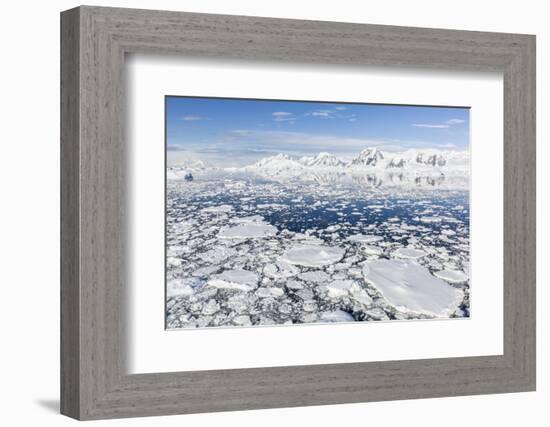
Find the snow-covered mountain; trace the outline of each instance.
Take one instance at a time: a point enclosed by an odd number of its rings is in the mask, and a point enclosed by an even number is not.
[[[422,150],[409,150],[401,152],[384,152],[376,148],[367,148],[348,160],[341,159],[330,153],[322,152],[312,157],[293,158],[285,154],[280,154],[262,159],[252,165],[242,168],[243,171],[260,175],[264,177],[281,181],[297,180],[302,181],[314,181],[321,184],[328,184],[336,182],[353,182],[371,186],[390,185],[396,186],[411,185],[446,185],[450,188],[467,188],[469,183],[469,153],[465,151],[441,150],[430,149]]]
[[[274,156],[267,157],[260,160],[252,165],[252,167],[259,168],[278,168],[290,166],[294,166],[298,167],[301,165],[298,161],[291,159],[288,155],[280,153]]]
[[[384,155],[381,151],[376,148],[367,148],[363,150],[354,158],[351,161],[348,165],[348,167],[357,167],[370,166],[375,167],[379,164],[384,160]]]
[[[393,157],[387,165],[387,168],[404,168],[406,163],[406,161],[403,157],[399,158],[395,157],[394,159]]]
[[[262,159],[250,166],[245,167],[245,169],[254,169],[269,170],[275,172],[282,172],[292,170],[299,170],[305,166],[298,160],[293,159],[289,156],[285,154],[280,153],[280,154]]]
[[[423,153],[419,153],[416,157],[416,163],[424,164],[434,166],[445,166],[446,162],[446,159],[440,154],[435,154],[427,155]]]
[[[428,149],[422,150],[411,149],[403,152],[384,152],[376,148],[366,148],[354,156],[343,159],[330,153],[322,152],[310,157],[295,158],[283,153],[264,158],[245,167],[218,168],[210,167],[198,162],[191,162],[167,169],[168,180],[191,180],[190,176],[201,179],[212,174],[237,174],[241,173],[252,174],[279,181],[308,181],[326,185],[339,182],[350,182],[377,187],[383,185],[401,186],[406,185],[444,185],[450,188],[467,188],[469,184],[469,153],[465,151]]]
[[[376,148],[366,148],[350,160],[346,161],[326,152],[322,152],[312,157],[304,157],[295,159],[285,154],[279,154],[263,159],[245,168],[250,169],[335,169],[350,169],[354,171],[378,171],[386,169],[392,169],[432,171],[438,170],[442,172],[459,170],[467,171],[469,164],[469,153],[464,151],[438,150],[409,150],[397,153],[391,152],[383,152]]]
[[[303,157],[299,160],[302,165],[309,167],[343,167],[346,163],[338,158],[332,154],[326,152],[322,152],[313,157]]]

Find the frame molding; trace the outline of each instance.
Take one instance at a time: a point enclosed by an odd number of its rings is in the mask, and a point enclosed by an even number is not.
[[[535,298],[535,36],[525,35],[189,13],[82,6],[61,13],[61,413],[80,420],[285,407],[536,390]],[[124,95],[124,63],[125,53],[173,53],[194,57],[214,57],[287,61],[353,66],[370,65],[412,66],[445,69],[501,71],[504,79],[504,355],[493,356],[203,371],[128,375],[125,370],[125,318],[124,309],[126,272]]]

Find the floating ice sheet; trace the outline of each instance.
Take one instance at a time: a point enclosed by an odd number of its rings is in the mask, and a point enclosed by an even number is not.
[[[454,270],[446,269],[447,270],[438,271],[434,272],[434,275],[448,282],[453,283],[463,283],[468,280],[468,276],[464,273],[458,270]]]
[[[336,263],[343,258],[345,251],[339,247],[333,247],[318,245],[297,245],[292,247],[282,255],[281,260],[292,264],[310,267],[320,267]]]
[[[407,259],[418,259],[428,254],[425,251],[413,248],[402,247],[393,252],[393,255],[398,258]]]
[[[223,228],[218,235],[219,238],[226,239],[235,239],[258,238],[262,238],[272,236],[277,233],[277,228],[268,224],[257,222],[248,222],[229,227]]]
[[[218,206],[213,206],[205,208],[202,209],[202,212],[211,213],[227,213],[233,211],[233,207],[228,205],[222,205]]]
[[[337,310],[335,311],[322,313],[320,320],[322,322],[332,323],[339,322],[353,322],[354,320],[353,316],[349,313],[342,310]]]
[[[220,274],[216,275],[210,280],[208,281],[207,286],[222,289],[229,289],[248,292],[255,289],[258,281],[258,277],[256,273],[250,271],[239,269],[227,270]]]
[[[399,310],[416,312],[438,317],[447,317],[455,311],[463,297],[462,292],[431,274],[428,269],[411,260],[395,260],[379,259],[366,262],[363,271],[365,279],[378,289],[385,299]]]
[[[360,235],[353,235],[349,237],[348,238],[349,241],[361,243],[372,243],[377,242],[383,240],[383,238],[379,236],[373,235],[364,235],[358,234]]]
[[[167,281],[167,285],[166,290],[167,297],[184,296],[189,296],[193,294],[193,289],[191,285],[194,279],[175,279]]]

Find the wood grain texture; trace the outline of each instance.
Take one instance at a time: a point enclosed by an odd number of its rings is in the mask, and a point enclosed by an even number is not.
[[[60,133],[61,137],[60,160],[62,167],[60,184],[61,188],[61,243],[61,263],[60,267],[61,285],[60,305],[61,309],[61,335],[60,340],[61,368],[60,373],[61,399],[61,412],[73,417],[78,417],[80,413],[80,348],[79,341],[80,335],[79,326],[80,322],[79,255],[79,135],[79,98],[80,94],[79,79],[79,10],[72,10],[65,13],[61,22],[61,124]]]
[[[61,385],[62,413],[78,419],[92,419],[253,409],[535,390],[535,36],[460,31],[156,11],[89,7],[85,6],[62,13],[62,149],[62,376]],[[127,195],[126,170],[124,55],[128,53],[174,54],[195,57],[275,61],[355,67],[366,65],[497,71],[504,73],[504,187],[504,355],[497,356],[207,371],[128,375],[125,368],[126,347],[125,298],[129,277],[125,257],[128,238],[125,217]]]

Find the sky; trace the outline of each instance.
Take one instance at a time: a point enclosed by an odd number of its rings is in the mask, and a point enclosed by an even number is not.
[[[349,159],[366,147],[377,147],[383,150],[396,152],[411,149],[437,148],[450,150],[467,150],[469,146],[469,108],[314,102],[182,97],[167,96],[166,101],[166,130],[168,157],[174,161],[199,159],[214,164],[222,163],[228,166],[241,166],[274,154],[283,153],[293,156],[313,155],[322,151],[332,153],[344,159]]]

